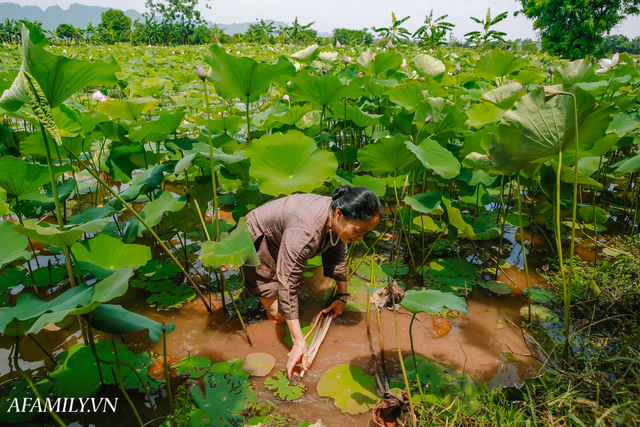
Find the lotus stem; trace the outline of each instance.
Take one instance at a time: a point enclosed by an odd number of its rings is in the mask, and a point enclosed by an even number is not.
[[[141,427],[145,426],[144,425],[137,410],[135,406],[131,400],[123,385],[122,373],[117,350],[113,336],[112,335],[111,340],[112,346],[114,351],[114,355],[116,360],[118,377],[117,378],[118,385],[125,398],[128,402],[132,409]]]
[[[397,322],[396,306],[395,299],[395,294],[393,288],[390,283],[389,287],[392,298],[393,310],[393,317],[399,360],[401,367],[408,397],[409,400],[411,417],[413,426],[416,427],[416,418],[407,375],[402,355]]]
[[[161,327],[163,344],[163,365],[165,377],[167,391],[169,403],[170,412],[172,415],[174,411],[172,397],[169,372],[167,359],[166,342],[166,326],[164,322],[163,322]]]
[[[49,359],[53,362],[54,366],[58,364],[57,363],[51,354],[30,334],[26,334],[26,336],[30,338],[45,354]]]
[[[414,313],[411,320],[409,328],[409,332],[411,349],[412,354],[414,363],[414,367],[418,384],[419,391],[422,397],[423,396],[424,396],[421,386],[421,384],[419,376],[418,367],[416,357],[414,349],[414,345],[412,331],[412,327],[415,319],[418,313]]]
[[[235,300],[230,288],[228,288],[228,292],[235,310],[237,314],[248,342],[250,346],[252,346],[252,342],[248,333],[248,331],[242,317],[242,315],[235,302]],[[224,300],[224,291],[225,279],[224,274],[222,271],[220,274],[222,280],[223,292],[222,297]],[[244,288],[244,274],[243,277],[243,290]]]
[[[371,357],[373,361],[374,367],[374,375],[376,382],[379,394],[384,396],[385,387],[380,377],[378,364],[377,360],[373,346],[371,334],[370,321],[370,307],[371,309],[370,295],[368,295],[368,301],[366,315],[366,327],[367,335],[369,343]]]
[[[560,191],[561,179],[562,157],[562,151],[560,151],[559,156],[556,185],[556,210],[555,214],[556,230],[556,243],[558,250],[558,257],[560,266],[561,278],[563,287],[564,309],[564,320],[565,334],[562,353],[563,365],[565,361],[565,350],[568,350],[569,320],[570,322],[570,305],[567,282],[565,276],[563,255],[560,228]]]
[[[520,175],[518,172],[517,177],[517,182],[518,190],[517,188],[518,200],[519,219],[520,237],[520,241],[524,260],[525,270],[525,275],[527,290],[527,296],[529,312],[529,317],[528,322],[531,323],[531,316],[532,312],[531,307],[531,296],[529,275],[527,255],[525,246],[524,231],[522,215],[522,207],[520,187]]]
[[[50,405],[46,405],[46,403],[30,376],[20,368],[18,355],[19,351],[19,342],[20,338],[16,337],[14,353],[14,367],[16,370],[27,382],[29,386],[40,403],[50,414],[58,424],[62,427],[67,427],[66,425],[55,412],[51,409]]]
[[[250,113],[249,108],[250,104],[249,99],[250,99],[248,95],[247,97],[246,108],[246,112],[247,132],[247,142],[249,142],[251,141],[250,130],[251,125],[250,118]]]
[[[213,205],[216,230],[212,226],[212,231],[215,237],[215,241],[219,241],[220,237],[219,224],[219,218],[217,198],[217,174],[214,169],[213,148],[210,120],[210,109],[206,77],[203,82],[205,98],[207,119],[206,121],[207,127],[210,158],[210,164],[213,195]]]
[[[143,225],[150,233],[165,252],[179,268],[186,277],[202,301],[208,312],[212,314],[212,310],[205,298],[189,274],[181,264],[155,232],[152,227],[148,225],[135,209],[131,206],[116,192],[103,181],[98,174],[88,167],[79,157],[63,144],[63,146],[71,156],[84,166],[87,171],[110,193],[120,201]]]

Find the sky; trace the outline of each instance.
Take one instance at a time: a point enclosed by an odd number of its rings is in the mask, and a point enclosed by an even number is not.
[[[319,0],[313,1],[301,0],[200,0],[197,9],[201,11],[204,19],[216,23],[228,24],[250,22],[261,19],[270,19],[291,23],[297,16],[301,25],[314,21],[313,28],[320,32],[330,32],[335,28],[360,29],[366,27],[385,27],[391,24],[391,11],[395,12],[397,19],[412,16],[403,26],[413,33],[423,24],[425,16],[433,9],[436,17],[448,14],[447,21],[456,25],[453,33],[455,37],[462,39],[465,33],[480,29],[480,25],[468,18],[472,16],[484,20],[489,6],[493,16],[505,11],[509,11],[509,17],[492,28],[507,33],[506,39],[528,38],[537,39],[531,21],[522,16],[514,17],[512,13],[520,9],[520,3],[514,0],[491,0],[475,1],[453,0],[438,2],[431,2],[415,0]],[[81,3],[87,5],[106,6],[105,0],[19,0],[18,4],[39,6],[44,9],[55,4],[66,10],[73,3]],[[614,29],[613,34],[623,34],[630,38],[640,37],[640,17],[636,16],[627,18],[618,28]],[[109,0],[108,6],[125,10],[134,9],[141,13],[145,11],[146,0]]]

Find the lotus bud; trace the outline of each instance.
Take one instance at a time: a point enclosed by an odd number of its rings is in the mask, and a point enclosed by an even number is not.
[[[551,86],[544,86],[545,97],[545,101],[547,101],[551,99],[561,93],[563,92]]]
[[[99,91],[95,91],[92,95],[92,99],[96,101],[100,102],[103,97],[103,94]]]
[[[203,68],[199,65],[197,67],[197,74],[199,79],[204,82],[206,78],[206,74]]]
[[[430,115],[426,117],[425,120],[425,124],[427,124],[431,122],[432,118],[432,116]]]
[[[555,72],[554,71],[551,65],[550,67],[549,65],[548,70],[548,74],[551,75]]]
[[[187,97],[185,96],[187,96],[187,92],[185,91],[183,91],[183,96]]]
[[[562,58],[563,56],[564,55],[560,54],[559,57]]]
[[[359,73],[358,73],[357,77],[361,78],[365,75],[363,74],[365,73],[361,72]]]
[[[342,61],[346,64],[350,63],[351,62],[351,58],[345,54],[343,54],[343,56]]]
[[[454,72],[457,74],[461,72],[461,67],[460,63],[457,63],[455,67]]]
[[[405,58],[403,58],[403,60],[401,64],[402,69],[403,68],[406,68],[407,67],[407,63]]]
[[[163,322],[162,321],[161,329],[162,333],[165,334],[166,334],[167,330],[167,327],[165,323]]]
[[[342,46],[340,42],[337,40],[336,41],[336,48],[340,48]]]
[[[100,102],[105,102],[109,100],[108,97],[104,96],[102,96],[102,99],[101,97]]]
[[[288,94],[284,94],[286,95],[283,95],[282,99],[285,101],[289,101],[290,99],[289,95]]]
[[[393,48],[394,46],[392,42],[392,40],[388,40],[390,41],[388,42],[386,47],[389,48]]]
[[[149,43],[147,47],[150,48],[153,46],[150,44]]]

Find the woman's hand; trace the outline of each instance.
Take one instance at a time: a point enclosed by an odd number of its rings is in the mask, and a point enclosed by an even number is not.
[[[332,311],[334,311],[334,316],[337,317],[341,315],[346,305],[345,303],[339,300],[335,300],[331,305],[322,311],[322,313],[328,313]]]
[[[296,365],[300,362],[302,366],[302,370],[306,371],[308,369],[307,365],[308,349],[306,342],[303,340],[294,342],[293,347],[290,352],[286,368],[288,377],[291,378],[294,369]]]

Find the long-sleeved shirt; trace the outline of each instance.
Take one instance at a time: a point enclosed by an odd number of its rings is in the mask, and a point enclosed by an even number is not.
[[[327,224],[332,198],[313,194],[295,194],[271,201],[255,209],[247,214],[247,226],[254,242],[261,235],[265,236],[257,252],[261,263],[255,270],[258,275],[277,282],[278,308],[284,318],[290,320],[298,318],[298,306],[297,289],[308,260],[322,252],[322,257],[324,276],[332,278],[337,281],[346,281],[347,247],[333,232],[334,241],[339,240],[336,246],[331,246]]]

